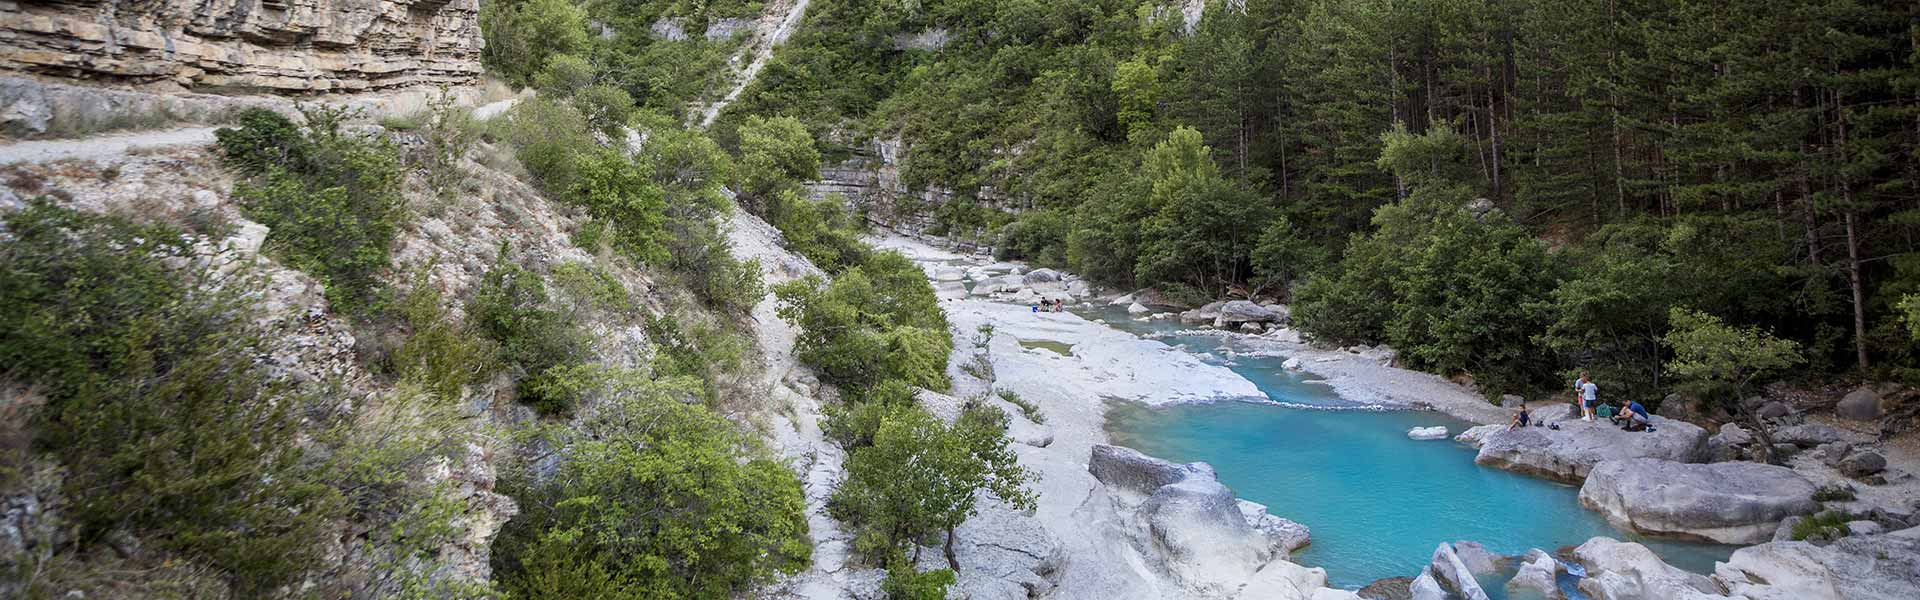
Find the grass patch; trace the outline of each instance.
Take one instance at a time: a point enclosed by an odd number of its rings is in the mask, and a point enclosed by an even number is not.
[[[1794,525],[1791,531],[1792,539],[1796,541],[1821,540],[1834,540],[1849,535],[1846,523],[1850,520],[1850,516],[1842,512],[1834,510],[1827,510],[1805,518]]]
[[[1007,389],[997,390],[997,395],[1003,400],[1018,407],[1025,418],[1034,423],[1039,424],[1045,423],[1045,416],[1035,404],[1022,398],[1018,393]]]

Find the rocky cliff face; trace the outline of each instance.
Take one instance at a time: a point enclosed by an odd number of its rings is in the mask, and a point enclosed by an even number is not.
[[[243,90],[294,93],[373,90],[416,84],[455,84],[468,82],[481,74],[478,0],[75,0],[38,1],[0,0],[0,70],[120,83],[171,84],[198,90]]]
[[[850,156],[839,162],[822,165],[818,179],[805,184],[810,196],[816,200],[836,193],[843,196],[851,208],[864,214],[869,222],[912,235],[931,233],[944,236],[961,245],[962,251],[972,251],[972,247],[958,241],[970,238],[968,232],[946,232],[936,230],[935,207],[962,197],[955,190],[939,187],[916,190],[909,188],[902,178],[901,167],[907,145],[897,139],[873,140],[853,148]],[[977,201],[988,209],[1011,211],[1017,208],[1004,196],[992,188],[983,188],[975,194]]]

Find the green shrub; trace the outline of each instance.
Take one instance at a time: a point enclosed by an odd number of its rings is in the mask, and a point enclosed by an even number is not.
[[[886,416],[899,409],[913,406],[915,401],[915,389],[901,380],[886,380],[866,392],[859,400],[827,405],[821,427],[825,438],[836,443],[844,450],[849,451],[872,445],[874,436]]]
[[[592,263],[563,262],[553,267],[549,280],[583,308],[622,312],[631,312],[637,309],[626,288],[610,274]]]
[[[572,408],[573,398],[556,391],[547,381],[558,368],[580,363],[586,340],[552,307],[543,281],[538,275],[508,260],[504,247],[500,258],[486,276],[468,308],[470,317],[477,328],[499,344],[503,360],[521,371],[519,391],[522,400],[543,414],[561,414]]]
[[[1821,540],[1834,540],[1847,536],[1849,532],[1846,524],[1852,517],[1840,511],[1828,510],[1803,518],[1791,528],[1791,538],[1796,541]]]
[[[918,573],[913,566],[904,559],[889,566],[887,576],[882,583],[882,592],[891,600],[942,600],[946,598],[947,588],[956,582],[955,573],[949,569],[940,569]]]
[[[136,224],[120,218],[84,214],[37,201],[4,218],[9,239],[0,252],[0,336],[0,364],[47,398],[35,417],[38,447],[64,466],[62,513],[75,525],[73,542],[83,551],[103,547],[114,533],[125,530],[149,545],[206,565],[228,580],[237,596],[257,596],[290,582],[322,559],[319,544],[328,522],[345,514],[339,492],[319,482],[319,469],[298,443],[299,411],[308,399],[266,381],[256,358],[265,352],[246,297],[257,289],[243,275],[226,277],[214,292],[210,272],[191,268],[177,271],[164,265],[191,252],[181,233],[165,227]]]
[[[533,98],[519,102],[505,115],[489,123],[493,135],[514,150],[515,156],[533,177],[534,181],[550,198],[563,199],[572,192],[578,174],[581,155],[599,148],[591,136],[587,118],[571,104],[546,98]]]
[[[952,344],[945,317],[930,286],[920,269],[896,253],[874,253],[863,265],[846,270],[829,283],[812,277],[783,284],[775,289],[781,301],[780,316],[801,328],[797,352],[802,361],[819,369],[823,378],[856,396],[884,380],[896,379],[913,386],[944,390],[949,384],[945,370]]]
[[[390,265],[390,248],[406,215],[399,189],[401,174],[396,149],[384,140],[349,135],[339,128],[347,113],[340,110],[318,109],[307,111],[308,128],[301,132],[281,115],[257,108],[241,115],[242,127],[217,130],[216,135],[228,163],[251,177],[235,187],[247,216],[271,228],[264,248],[289,265],[311,273],[324,283],[329,301],[342,312],[361,313],[375,300],[380,272]]]
[[[578,176],[565,199],[586,209],[594,218],[608,223],[608,234],[612,247],[635,260],[647,264],[663,264],[667,259],[665,216],[665,197],[661,189],[648,179],[648,171],[620,153],[609,149],[598,149],[578,156]]]
[[[818,176],[820,155],[810,134],[802,123],[790,117],[765,118],[754,116],[741,125],[736,189],[749,206],[763,211],[781,190]]]
[[[605,135],[612,140],[624,140],[620,127],[626,124],[635,106],[632,96],[621,88],[603,84],[595,84],[578,89],[574,94],[574,105],[585,117],[589,126]]]
[[[1009,403],[1014,405],[1020,409],[1024,417],[1031,422],[1038,424],[1045,424],[1045,416],[1035,404],[1022,398],[1018,393],[1012,390],[1002,389],[997,392],[998,396]]]
[[[587,16],[584,7],[569,0],[499,0],[482,5],[480,20],[485,46],[481,57],[491,71],[513,83],[526,86],[545,67],[552,56],[576,52],[586,48],[590,41],[587,29]]]
[[[737,597],[778,574],[798,573],[808,565],[811,551],[801,484],[790,470],[755,447],[731,423],[702,406],[685,404],[640,372],[578,371],[567,379],[592,387],[591,380],[605,376],[608,405],[583,422],[583,430],[555,442],[566,447],[556,474],[542,478],[509,478],[503,485],[522,505],[523,513],[508,523],[494,547],[493,564],[502,588],[516,598],[642,598],[723,599]]]
[[[1812,499],[1819,502],[1849,501],[1855,499],[1855,493],[1851,488],[1845,485],[1830,485],[1818,488],[1813,494]]]
[[[936,533],[946,533],[948,566],[960,569],[951,547],[953,530],[976,512],[976,502],[984,492],[1017,507],[1032,507],[1035,497],[1023,487],[1033,476],[1018,465],[1005,434],[1007,416],[997,409],[970,404],[951,427],[911,404],[894,407],[881,418],[870,445],[852,450],[846,463],[847,477],[829,500],[829,512],[848,525],[854,536],[853,548],[881,565],[891,563],[911,545]]]
[[[595,73],[592,65],[586,59],[570,54],[557,54],[549,57],[543,69],[535,76],[533,85],[541,93],[554,98],[564,98],[571,97],[579,90],[593,84]]]
[[[463,386],[482,380],[495,370],[499,350],[492,341],[471,331],[465,322],[454,320],[447,309],[446,299],[428,282],[424,270],[415,279],[412,289],[403,296],[394,308],[402,323],[406,340],[387,359],[388,371],[405,381],[415,384],[439,398],[454,402],[461,398]]]
[[[661,315],[648,320],[648,336],[660,350],[655,359],[655,369],[662,374],[694,377],[705,383],[706,399],[710,404],[720,400],[720,384],[725,374],[737,372],[743,364],[751,343],[742,330],[727,323],[712,323],[697,318],[677,319],[670,315]]]
[[[812,200],[802,197],[795,189],[781,191],[769,211],[770,220],[782,233],[789,248],[830,273],[838,273],[846,268],[863,262],[870,251],[867,245],[859,239],[858,223],[845,208],[844,198],[836,194],[820,200]]]

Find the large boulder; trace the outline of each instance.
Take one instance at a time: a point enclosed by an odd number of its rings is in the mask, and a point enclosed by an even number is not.
[[[1588,575],[1578,583],[1578,589],[1596,600],[1701,600],[1707,598],[1722,598],[1719,587],[1712,579],[1668,565],[1649,549],[1638,543],[1622,542],[1604,537],[1594,537],[1573,550],[1573,558],[1585,566]]]
[[[1882,397],[1872,386],[1863,386],[1845,395],[1835,407],[1835,415],[1844,418],[1865,421],[1870,421],[1878,418],[1883,414]]]
[[[1024,275],[1023,281],[1029,286],[1042,283],[1053,283],[1061,281],[1062,275],[1057,271],[1045,268],[1042,268],[1031,271]]]
[[[1137,302],[1130,305],[1126,309],[1129,315],[1138,316],[1146,315],[1152,313],[1151,309]]]
[[[1716,565],[1714,579],[1726,587],[1731,595],[1759,600],[1909,600],[1920,597],[1920,527],[1878,535],[1844,537],[1824,547],[1805,542],[1779,541],[1743,548],[1734,552],[1728,560]]]
[[[1431,427],[1416,427],[1409,430],[1406,434],[1408,438],[1415,440],[1437,440],[1446,438],[1448,435],[1448,429],[1444,426],[1433,426]]]
[[[1603,421],[1589,422],[1574,420],[1559,421],[1560,429],[1533,427],[1491,432],[1485,436],[1476,459],[1476,463],[1573,484],[1582,483],[1596,464],[1608,459],[1654,458],[1683,463],[1704,461],[1707,435],[1705,430],[1695,425],[1654,416],[1652,420],[1655,430],[1635,432],[1622,430]]]
[[[1427,570],[1440,585],[1456,596],[1468,600],[1489,600],[1489,597],[1479,585],[1472,570],[1461,559],[1452,545],[1443,542],[1436,547]]]
[[[1169,558],[1169,566],[1177,577],[1188,582],[1225,582],[1258,570],[1273,557],[1271,550],[1248,542],[1258,536],[1241,513],[1230,490],[1211,477],[1191,477],[1155,490],[1140,507],[1138,513],[1145,523],[1153,545]]]
[[[1182,312],[1179,317],[1181,322],[1191,324],[1214,323],[1221,315],[1221,309],[1227,303],[1223,301],[1217,301],[1205,305],[1199,308]]]
[[[1147,496],[1162,487],[1175,483],[1195,475],[1214,476],[1212,468],[1204,463],[1177,464],[1146,455],[1130,448],[1103,444],[1092,446],[1087,469],[1095,478],[1110,489]]]
[[[1789,468],[1752,462],[1726,462],[1707,464],[1688,464],[1653,458],[1602,461],[1590,473],[1578,496],[1582,505],[1605,515],[1614,526],[1647,535],[1704,540],[1727,544],[1749,544],[1769,541],[1782,518],[1813,513],[1820,507],[1812,498],[1817,486]]]
[[[965,271],[956,267],[940,267],[935,270],[933,280],[940,282],[959,282],[965,278]]]
[[[1864,444],[1874,440],[1873,436],[1846,430],[1829,425],[1813,423],[1776,428],[1771,433],[1772,439],[1777,443],[1794,445],[1804,449],[1837,442],[1845,442],[1851,444]]]
[[[1224,303],[1220,308],[1216,324],[1224,326],[1251,322],[1256,323],[1285,323],[1284,315],[1278,311],[1244,300],[1237,300]]]
[[[1865,477],[1877,474],[1883,471],[1887,465],[1886,459],[1880,453],[1864,450],[1852,452],[1837,462],[1836,468],[1842,473],[1850,477]]]

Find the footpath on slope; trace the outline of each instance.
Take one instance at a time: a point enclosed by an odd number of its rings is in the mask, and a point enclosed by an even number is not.
[[[756,36],[751,48],[753,57],[742,71],[733,88],[720,99],[702,109],[698,125],[701,130],[709,127],[723,109],[738,98],[757,77],[758,73],[770,59],[776,46],[782,43],[790,36],[804,16],[810,0],[792,0],[792,5],[783,13],[776,10],[766,11],[756,25]]]

